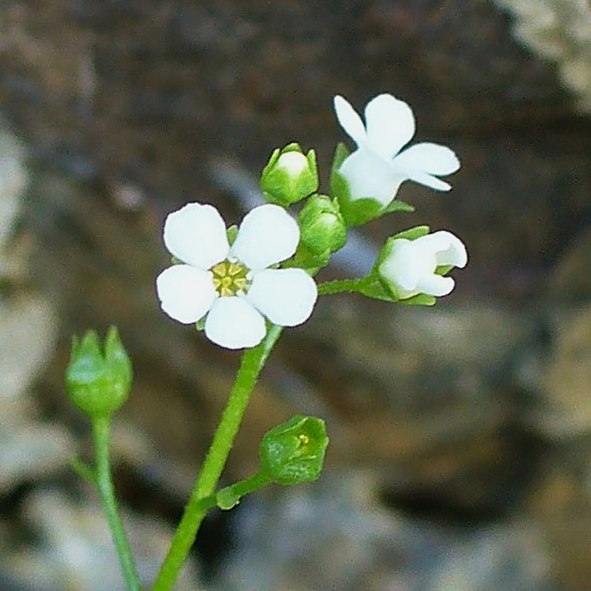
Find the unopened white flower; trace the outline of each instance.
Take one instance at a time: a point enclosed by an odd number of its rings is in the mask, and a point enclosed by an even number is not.
[[[299,240],[299,228],[294,219],[281,207],[270,204],[255,208],[245,216],[232,247],[228,241],[225,224],[217,209],[210,205],[191,203],[167,217],[164,228],[164,243],[171,254],[182,262],[163,271],[157,278],[157,292],[163,310],[174,319],[185,324],[195,323],[205,317],[205,334],[213,342],[226,348],[235,349],[256,346],[266,335],[265,317],[278,326],[296,326],[309,318],[317,297],[316,283],[304,270],[296,268],[284,269],[268,268],[289,258],[295,253]]]
[[[296,151],[289,151],[281,154],[277,160],[276,167],[282,169],[290,175],[295,177],[298,176],[309,168],[308,160],[303,153]]]
[[[446,277],[436,273],[438,268],[450,266],[463,268],[467,263],[467,254],[465,246],[459,238],[447,231],[440,231],[411,240],[400,238],[394,238],[387,242],[378,271],[380,278],[390,286],[400,299],[405,299],[420,294],[424,294],[438,297],[447,295],[453,290],[455,283],[451,277]]]
[[[395,197],[400,184],[409,179],[437,190],[448,191],[452,186],[436,177],[451,174],[459,169],[460,163],[453,151],[444,146],[431,143],[420,143],[406,149],[402,150],[415,134],[415,121],[412,110],[408,104],[388,94],[381,94],[370,101],[365,108],[365,127],[362,120],[346,99],[337,95],[334,100],[335,111],[340,124],[357,145],[358,149],[345,159],[339,170],[340,174],[347,180],[350,190],[351,199],[372,198],[387,206]]]

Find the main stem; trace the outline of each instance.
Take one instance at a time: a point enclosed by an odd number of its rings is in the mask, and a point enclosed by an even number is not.
[[[281,328],[273,325],[260,345],[245,352],[230,396],[214,435],[212,442],[189,500],[173,538],[167,555],[151,591],[169,591],[173,586],[195,540],[199,528],[207,512],[207,504],[202,500],[214,493],[231,449],[256,382],[261,371],[274,345],[281,333]]]
[[[134,560],[118,511],[111,474],[109,445],[110,447],[110,430],[111,424],[110,417],[93,418],[93,434],[95,450],[95,477],[98,490],[111,532],[112,538],[119,558],[121,569],[125,579],[127,591],[141,591],[141,586]]]

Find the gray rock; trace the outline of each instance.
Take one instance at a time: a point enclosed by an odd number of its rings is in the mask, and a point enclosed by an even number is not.
[[[304,487],[284,489],[244,503],[237,512],[235,526],[237,547],[228,560],[216,589],[231,591],[268,591],[279,589],[306,591],[325,589],[388,591],[507,591],[540,591],[551,588],[551,565],[540,530],[532,523],[515,520],[500,526],[460,527],[449,524],[436,524],[410,518],[381,504],[378,497],[377,477],[369,471],[325,475],[320,483]]]

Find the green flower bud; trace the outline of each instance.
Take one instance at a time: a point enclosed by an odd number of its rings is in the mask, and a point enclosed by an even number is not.
[[[116,328],[112,326],[108,329],[103,353],[96,331],[87,331],[80,342],[75,335],[72,345],[71,359],[65,373],[66,385],[72,400],[81,410],[92,418],[108,416],[121,407],[128,398],[132,379],[132,368],[130,360],[120,339]]]
[[[336,203],[326,196],[320,195],[314,195],[307,202],[298,215],[298,223],[300,227],[300,239],[296,259],[302,266],[321,266],[327,263],[331,254],[339,250],[345,245],[347,236],[345,223]]]
[[[261,188],[265,198],[268,202],[286,206],[297,202],[315,192],[319,185],[315,152],[311,149],[307,155],[303,154],[298,144],[292,143],[281,150],[277,149],[272,154],[268,163],[263,171],[261,179]]]
[[[288,421],[273,428],[265,434],[260,444],[259,453],[262,472],[272,481],[278,484],[287,485],[313,481],[319,477],[323,464],[328,441],[324,421],[318,418],[297,415]]]

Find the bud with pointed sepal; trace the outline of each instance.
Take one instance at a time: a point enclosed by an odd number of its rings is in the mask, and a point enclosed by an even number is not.
[[[305,155],[298,144],[292,143],[282,149],[276,149],[273,153],[261,176],[261,188],[266,201],[286,207],[309,196],[317,191],[319,184],[315,152],[311,150]]]
[[[129,396],[132,378],[132,365],[115,327],[111,326],[107,333],[103,351],[97,332],[91,330],[86,332],[80,342],[77,337],[73,338],[71,358],[65,373],[66,385],[71,399],[79,408],[91,418],[108,417],[121,407]]]
[[[345,223],[339,209],[338,204],[325,195],[313,195],[306,203],[298,215],[298,223],[300,227],[300,240],[296,254],[296,261],[304,268],[323,266],[327,264],[331,254],[339,250],[346,244],[347,232]]]
[[[265,434],[260,444],[259,453],[261,465],[261,471],[273,482],[284,485],[288,485],[314,481],[320,476],[329,439],[327,436],[324,420],[314,417],[297,415],[288,421],[273,428]]]

